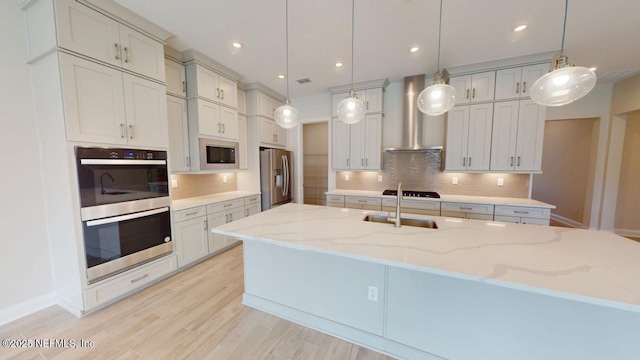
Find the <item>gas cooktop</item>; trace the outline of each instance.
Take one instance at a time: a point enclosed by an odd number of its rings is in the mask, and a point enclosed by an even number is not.
[[[419,191],[403,190],[402,193],[403,193],[403,197],[412,197],[433,198],[440,198],[440,196],[437,192],[427,191]],[[383,191],[383,195],[386,195],[397,196],[397,190],[390,190],[388,189]]]

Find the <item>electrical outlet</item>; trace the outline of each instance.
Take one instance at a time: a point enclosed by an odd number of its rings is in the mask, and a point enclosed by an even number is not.
[[[383,180],[383,176],[382,175],[378,175],[378,182],[382,182]]]
[[[177,179],[172,179],[171,182],[171,187],[174,188],[178,188],[178,183]]]
[[[223,175],[222,179],[223,183],[227,183],[227,176],[225,175]]]
[[[504,186],[504,179],[502,178],[498,178],[497,181],[497,186],[501,187]]]
[[[378,301],[378,287],[373,286],[369,286],[368,289],[368,300],[376,302]]]
[[[350,176],[349,175],[345,175],[344,177],[345,181],[349,181],[350,180]]]
[[[458,183],[458,179],[457,177],[453,177],[452,179],[452,183],[453,185],[457,185]]]

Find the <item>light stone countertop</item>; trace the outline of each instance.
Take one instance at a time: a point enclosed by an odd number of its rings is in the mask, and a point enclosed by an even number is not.
[[[557,206],[535,200],[526,198],[493,197],[481,196],[451,195],[440,194],[441,198],[428,198],[404,197],[404,199],[427,201],[438,201],[449,202],[498,205],[536,207],[553,209]],[[359,196],[366,197],[389,198],[395,199],[395,196],[382,195],[382,191],[345,190],[341,189],[336,189],[325,192],[326,195]]]
[[[226,192],[196,197],[187,198],[176,200],[172,200],[172,210],[176,211],[210,204],[252,196],[262,194],[258,191],[233,191],[229,192]]]
[[[212,232],[236,237],[248,241],[259,241],[290,248],[308,250],[448,276],[452,277],[631,311],[640,312],[640,243],[607,232],[555,227],[504,223],[407,214],[402,217],[430,218],[436,221],[438,229],[429,229],[404,226],[397,228],[390,224],[362,222],[365,215],[374,211],[295,204],[288,204],[212,229]]]

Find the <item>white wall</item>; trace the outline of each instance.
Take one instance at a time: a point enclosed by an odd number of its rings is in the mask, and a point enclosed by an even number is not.
[[[0,299],[0,324],[23,315],[27,312],[51,303],[53,290],[49,246],[46,234],[42,180],[40,168],[39,145],[34,113],[34,106],[28,66],[25,62],[27,55],[25,27],[23,14],[16,1],[0,1],[0,33],[4,34],[3,49],[0,53],[0,108],[2,112],[0,119],[0,161],[3,170],[0,179],[0,196],[3,206],[0,207],[0,284],[2,288]]]

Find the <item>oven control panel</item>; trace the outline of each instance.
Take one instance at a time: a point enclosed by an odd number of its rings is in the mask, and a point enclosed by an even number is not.
[[[167,160],[167,152],[165,151],[131,149],[109,148],[92,148],[76,147],[76,159],[120,159],[143,160]]]

